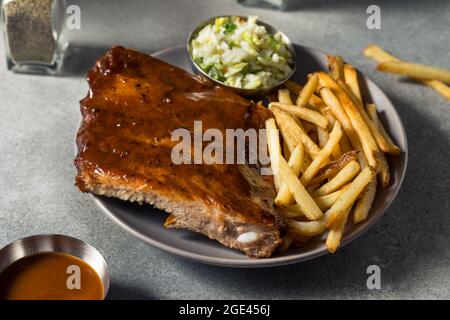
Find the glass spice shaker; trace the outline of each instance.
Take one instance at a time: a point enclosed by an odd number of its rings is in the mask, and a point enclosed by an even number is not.
[[[63,31],[66,14],[66,5],[65,0],[1,0],[1,8],[3,23],[4,39],[8,69],[18,73],[56,74],[61,66],[64,52],[68,45],[66,40],[63,35]]]

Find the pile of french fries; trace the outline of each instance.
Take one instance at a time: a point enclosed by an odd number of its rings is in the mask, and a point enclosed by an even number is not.
[[[373,44],[363,50],[364,55],[376,61],[378,64],[377,68],[379,71],[397,74],[407,76],[411,79],[421,83],[433,89],[440,94],[450,100],[450,87],[443,82],[450,83],[450,70],[401,61],[401,60],[387,52],[377,45]]]
[[[358,78],[358,71],[351,65],[345,63],[341,57],[328,55],[330,73],[320,71],[310,74],[304,87],[291,81],[286,82],[285,88],[278,90],[278,96],[268,105],[274,116],[266,121],[268,147],[277,195],[275,201],[285,219],[287,227],[280,250],[284,251],[292,245],[303,245],[315,236],[321,235],[328,230],[326,246],[330,252],[335,252],[340,244],[344,229],[351,215],[354,224],[362,222],[367,218],[376,194],[378,177],[382,187],[388,187],[390,180],[389,168],[386,154],[396,156],[402,151],[391,139],[378,118],[376,106],[372,104],[365,104],[362,98]]]

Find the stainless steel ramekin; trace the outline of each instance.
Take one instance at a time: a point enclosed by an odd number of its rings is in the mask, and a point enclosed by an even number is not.
[[[63,235],[55,234],[44,234],[42,235],[35,235],[17,240],[7,245],[0,250],[0,273],[2,272],[13,263],[18,260],[25,257],[40,253],[50,252],[65,253],[80,258],[95,270],[99,276],[103,284],[104,294],[103,298],[105,298],[109,289],[110,283],[110,279],[108,267],[106,262],[102,255],[93,247],[85,242],[75,238]]]

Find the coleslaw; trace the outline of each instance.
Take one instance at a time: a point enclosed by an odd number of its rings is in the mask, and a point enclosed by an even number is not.
[[[270,87],[277,84],[288,76],[292,70],[293,57],[281,33],[270,34],[264,26],[257,24],[257,16],[250,16],[246,19],[239,17],[222,17],[216,18],[214,24],[206,25],[191,42],[191,54],[196,64],[206,73],[214,79],[230,86],[247,89],[253,89]]]

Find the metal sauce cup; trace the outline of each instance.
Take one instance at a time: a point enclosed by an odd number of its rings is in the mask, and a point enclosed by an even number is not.
[[[289,51],[291,52],[293,60],[291,72],[282,80],[270,87],[251,89],[240,88],[227,85],[209,76],[193,59],[192,54],[191,42],[206,25],[214,24],[216,18],[225,17],[238,17],[242,19],[247,20],[248,17],[236,15],[223,15],[214,17],[213,17],[199,24],[189,35],[187,43],[187,47],[190,63],[194,73],[202,75],[211,81],[222,86],[230,89],[243,96],[250,97],[262,97],[268,94],[285,83],[296,71],[297,59],[295,49],[291,41],[284,33],[272,26],[260,20],[257,21],[257,24],[265,27],[268,33],[273,34],[279,32],[281,35]]]
[[[94,269],[100,278],[102,283],[104,292],[103,299],[106,297],[110,284],[110,279],[108,267],[106,262],[102,255],[92,246],[78,239],[64,235],[54,234],[45,234],[41,235],[35,235],[17,240],[7,245],[0,250],[0,274],[13,263],[22,258],[41,253],[55,252],[56,253],[65,253],[77,257],[85,262]]]

